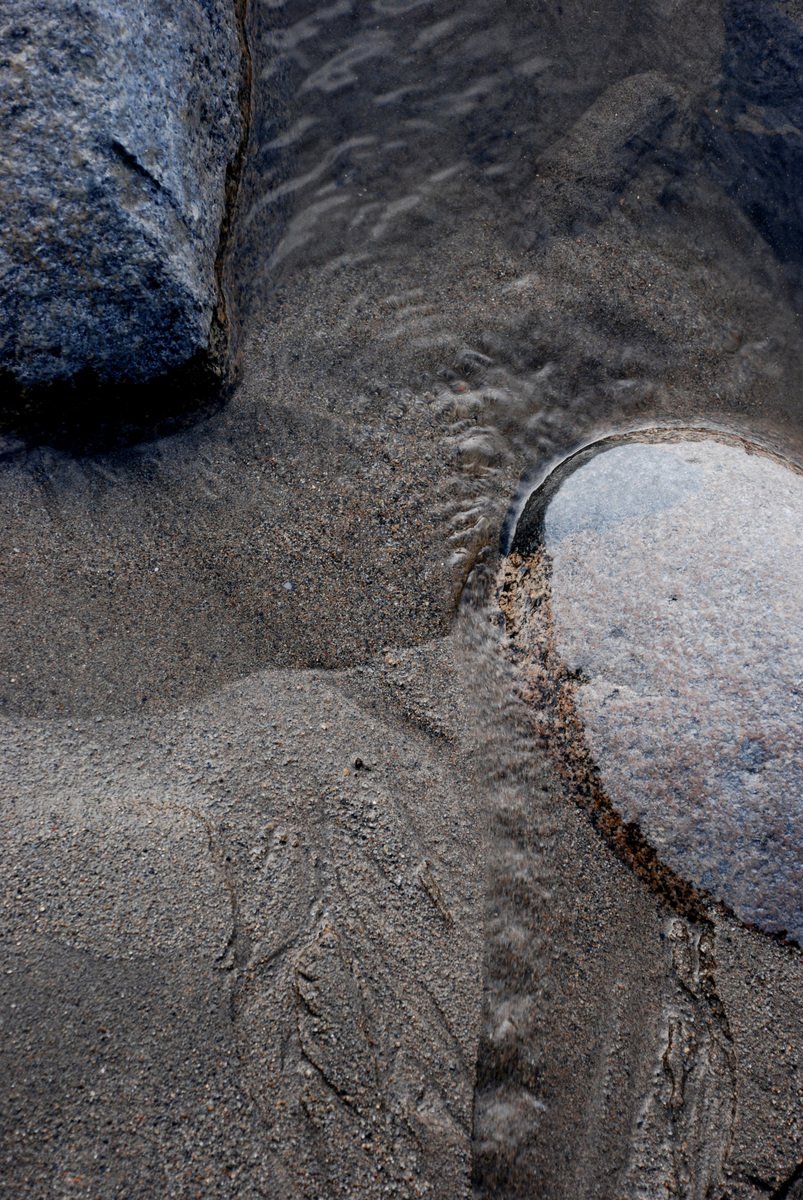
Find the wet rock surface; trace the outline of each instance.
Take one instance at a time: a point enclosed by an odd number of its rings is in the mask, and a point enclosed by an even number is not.
[[[803,941],[801,768],[803,656],[799,533],[803,503],[803,476],[780,462],[743,446],[666,434],[662,440],[614,442],[571,459],[527,502],[513,541],[517,580],[506,584],[524,594],[514,622],[527,621],[527,609],[538,597],[537,634],[526,640],[527,653],[553,654],[554,694],[577,715],[591,773],[624,822],[640,828],[661,859],[678,874],[728,904],[743,921]]]
[[[243,116],[239,107],[242,62],[235,4],[220,0],[118,4],[95,0],[78,5],[58,0],[33,10],[29,4],[11,0],[0,19],[0,102],[6,117],[0,160],[0,260],[4,297],[0,326],[0,361],[6,405],[11,407],[17,390],[37,393],[81,378],[81,387],[63,399],[78,408],[91,384],[142,383],[208,355],[216,311],[222,302],[215,271],[226,199],[226,178],[240,144]]]

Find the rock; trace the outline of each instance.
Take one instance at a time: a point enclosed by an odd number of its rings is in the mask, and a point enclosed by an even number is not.
[[[5,117],[0,163],[0,270],[5,298],[0,317],[0,371],[10,394],[63,385],[77,377],[102,385],[148,381],[210,356],[210,342],[224,315],[216,277],[216,264],[226,201],[227,171],[235,170],[244,122],[237,98],[241,83],[241,50],[235,4],[224,0],[145,0],[144,4],[103,0],[51,0],[34,14],[25,0],[9,0],[0,23],[0,101]]]
[[[153,445],[78,461],[51,449],[9,452],[0,464],[3,585],[3,857],[9,879],[3,1004],[8,1012],[4,1178],[12,1196],[272,1198],[534,1196],[547,1200],[781,1195],[803,1154],[800,954],[718,913],[713,931],[679,918],[615,852],[573,802],[513,706],[495,627],[478,612],[477,655],[443,636],[453,613],[451,552],[487,556],[520,473],[596,435],[641,420],[730,412],[733,421],[774,425],[788,451],[800,447],[801,333],[773,258],[694,158],[668,209],[658,199],[670,183],[647,154],[612,211],[585,234],[551,241],[536,255],[510,247],[533,162],[615,79],[658,68],[685,99],[690,77],[706,88],[719,64],[719,7],[700,1],[540,5],[522,1],[419,6],[398,2],[372,5],[249,5],[257,84],[237,276],[250,304],[238,390],[218,417]],[[453,446],[482,428],[494,430],[496,456],[479,470],[464,470]],[[496,1059],[474,1095],[482,971]],[[508,1189],[483,1187],[482,1162],[500,1142],[513,1159]],[[268,103],[280,85],[288,98],[286,119]],[[464,411],[437,416],[445,389]],[[471,1110],[480,1143],[470,1181]],[[88,854],[103,824],[103,854]],[[351,1027],[347,996],[360,997]]]
[[[553,710],[552,740],[566,757],[574,784],[596,807],[609,802],[624,824],[630,848],[640,849],[627,829],[636,826],[661,861],[683,880],[724,902],[745,922],[803,943],[803,912],[799,884],[803,848],[800,800],[803,782],[799,752],[803,729],[799,684],[803,663],[799,632],[803,618],[803,581],[798,544],[803,501],[803,475],[762,453],[746,453],[742,444],[690,439],[658,442],[629,441],[571,459],[529,502],[516,534],[511,570],[524,571],[511,586],[522,598],[510,626],[513,639],[533,637],[528,649],[547,677],[540,686]]]

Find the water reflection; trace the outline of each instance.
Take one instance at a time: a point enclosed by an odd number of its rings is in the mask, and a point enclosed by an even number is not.
[[[364,663],[381,648],[435,639],[449,629],[462,588],[478,560],[494,555],[509,499],[527,469],[524,495],[552,464],[604,433],[662,421],[714,424],[800,458],[801,335],[790,258],[768,217],[777,211],[785,238],[797,221],[795,171],[762,171],[763,155],[795,149],[796,101],[777,86],[790,42],[748,37],[754,4],[735,0],[724,9],[694,0],[534,4],[529,1],[253,0],[247,5],[255,81],[250,145],[225,282],[239,325],[239,384],[228,405],[192,428],[114,454],[74,457],[53,448],[9,445],[0,466],[0,701],[27,774],[55,780],[52,724],[29,719],[95,714],[128,783],[151,718],[168,755],[177,722],[197,746],[191,798],[217,806],[229,785],[201,754],[202,742],[227,740],[240,777],[224,804],[219,856],[250,857],[243,813],[262,823],[274,810],[304,833],[299,852],[322,864],[317,901],[339,910],[344,831],[363,816],[336,805],[321,825],[333,750],[361,721],[310,673],[223,687],[268,665],[322,668]],[[477,1196],[753,1195],[753,1180],[778,1180],[799,1101],[799,1081],[785,1048],[799,1039],[798,962],[769,960],[764,1008],[752,1009],[753,963],[777,947],[764,937],[729,946],[666,913],[568,805],[501,660],[494,632],[465,688],[481,707],[483,810],[493,812],[491,914],[486,930],[489,1031],[480,1057],[475,1154]],[[673,794],[674,766],[660,777],[664,807],[656,809],[623,784],[618,795],[670,857],[681,907],[695,902],[680,886],[689,877],[770,928],[791,927],[794,898],[784,890],[799,842],[771,781],[788,768],[788,705],[752,718],[789,655],[778,639],[793,611],[779,611],[755,647],[728,633],[786,598],[791,572],[775,586],[777,541],[761,535],[789,527],[778,506],[747,512],[730,567],[736,603],[711,630],[655,579],[655,539],[620,562],[619,592],[591,596],[618,608],[572,658],[572,713],[598,725],[597,761],[622,764],[639,746],[617,742],[627,730],[654,737],[638,768],[647,780],[666,751],[660,740],[684,688],[719,684],[719,644],[742,655],[743,732],[717,701],[690,715],[678,747],[689,780],[701,766],[694,739],[721,744],[720,773],[699,783],[708,807]],[[455,1174],[468,1159],[468,1123],[441,1116],[474,1083],[473,1062],[436,1081],[448,1103],[431,1104],[429,1080],[440,1071],[428,1052],[378,1079],[394,1158],[403,1163],[414,1141],[434,1167],[408,1186],[441,1193],[447,1153]],[[620,488],[589,516],[563,513],[555,552],[584,537],[592,551],[646,520],[658,531],[714,493],[736,521],[739,495],[719,491],[713,466],[676,459],[650,504]],[[417,845],[416,821],[432,822],[456,878],[466,877],[467,813],[476,798],[461,762],[437,799],[429,767],[399,825],[399,846]],[[405,942],[387,920],[392,883],[350,847],[358,925],[386,967],[426,940],[405,906]],[[443,765],[446,742],[410,700],[406,673],[387,703],[371,686],[376,661],[395,672],[396,655],[380,656],[354,675],[355,713],[387,704],[377,758],[396,729],[419,721],[433,745],[410,761]],[[294,1066],[269,1019],[241,1043],[242,1058],[270,1110]],[[257,874],[252,895],[273,936],[276,894],[296,933],[317,916],[294,858],[281,884]],[[670,651],[679,629],[693,666],[665,691],[626,647],[657,628]],[[400,972],[398,1020],[411,1040],[445,1028]],[[79,814],[115,789],[86,751],[70,782]],[[337,1187],[350,1187],[342,1147],[324,1105],[313,1137]],[[646,632],[615,598],[638,593],[629,570],[664,607]],[[618,696],[593,691],[591,650],[630,673]],[[298,1128],[311,1114],[288,1105],[276,1144],[297,1169]],[[266,976],[254,1004],[284,1006],[289,1042],[298,1037],[293,1000]],[[566,653],[575,625],[570,592],[556,614]],[[716,964],[740,1023],[733,1036],[712,975]],[[477,997],[447,979],[463,1007],[468,1043]],[[770,1064],[758,1089],[737,1072],[737,1061]],[[255,687],[260,704],[244,719],[236,693]],[[430,986],[430,968],[415,957],[416,989]],[[376,1145],[360,1136],[367,1170],[376,1167]],[[126,843],[109,865],[119,887]],[[399,796],[398,763],[391,764],[388,789]],[[755,550],[755,581],[738,567]],[[345,1002],[336,1023],[357,1025]],[[443,818],[454,802],[464,824]]]

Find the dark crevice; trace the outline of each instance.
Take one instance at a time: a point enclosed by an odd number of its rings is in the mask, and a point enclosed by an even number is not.
[[[241,119],[241,129],[238,147],[226,170],[224,211],[215,266],[215,275],[218,298],[218,303],[215,315],[215,324],[217,336],[224,341],[226,350],[230,350],[233,333],[224,282],[224,265],[232,243],[236,212],[251,131],[253,103],[253,61],[247,31],[248,0],[235,0],[235,13],[240,50],[240,79],[238,91],[238,103]]]
[[[118,140],[112,140],[110,144],[111,149],[117,158],[130,170],[144,179],[159,193],[163,190],[162,185],[139,160],[136,155],[131,152]]]
[[[803,1161],[801,1161],[790,1175],[777,1186],[758,1176],[747,1174],[746,1179],[751,1185],[767,1195],[770,1200],[787,1200],[792,1194],[792,1190],[796,1184],[803,1182]]]
[[[218,410],[227,398],[228,386],[213,355],[201,351],[188,362],[147,383],[104,380],[89,368],[64,381],[34,388],[20,388],[10,373],[0,371],[0,395],[3,399],[0,426],[0,460],[43,444],[79,457],[107,453],[180,431]]]
[[[803,1160],[801,1160],[793,1171],[780,1185],[771,1195],[771,1200],[785,1200],[792,1195],[792,1190],[797,1183],[803,1182]]]

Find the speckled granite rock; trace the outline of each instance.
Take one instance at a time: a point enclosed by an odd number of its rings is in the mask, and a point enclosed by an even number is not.
[[[514,543],[522,590],[543,597],[533,616],[554,683],[558,725],[565,730],[576,716],[590,757],[589,770],[624,821],[640,828],[658,855],[677,875],[727,903],[744,921],[803,942],[803,898],[800,891],[803,776],[799,750],[803,733],[800,680],[803,675],[803,578],[799,542],[803,497],[803,475],[766,456],[709,439],[651,443],[631,441],[572,459],[527,504]],[[573,772],[582,776],[577,748],[573,748]]]
[[[0,164],[0,267],[4,298],[0,316],[0,367],[8,392],[62,383],[80,372],[99,381],[146,381],[207,353],[219,299],[215,266],[224,212],[227,169],[238,153],[242,121],[238,98],[241,75],[240,45],[234,0],[145,0],[144,4],[56,0],[34,7],[26,0],[9,0],[0,19],[0,106],[5,114]]]

